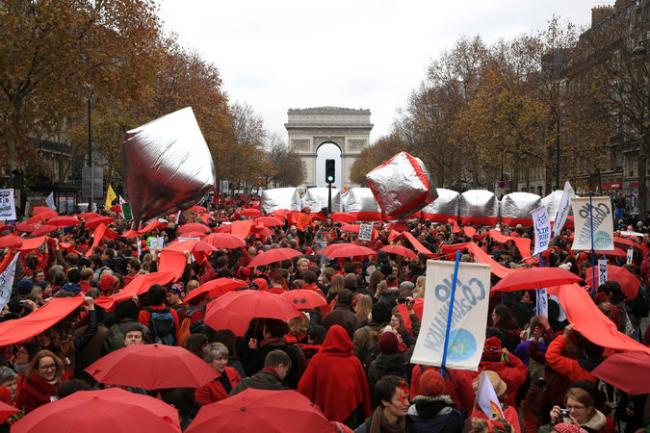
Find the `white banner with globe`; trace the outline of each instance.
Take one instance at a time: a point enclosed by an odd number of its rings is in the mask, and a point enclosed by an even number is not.
[[[460,263],[453,305],[445,367],[449,369],[477,370],[481,357],[485,340],[490,286],[490,269],[489,265],[470,263]],[[428,260],[427,265],[425,300],[421,328],[411,362],[426,365],[441,366],[447,327],[455,262]]]
[[[572,201],[575,229],[574,239],[572,246],[572,250],[592,250],[591,235],[591,225],[593,219],[593,249],[599,251],[614,250],[613,233],[613,216],[611,200],[609,197],[591,197],[592,208],[590,216],[590,197],[573,197]]]

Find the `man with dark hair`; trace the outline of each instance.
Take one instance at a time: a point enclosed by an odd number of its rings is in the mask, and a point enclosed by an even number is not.
[[[138,321],[149,328],[154,342],[169,345],[175,345],[179,337],[179,320],[177,312],[173,308],[169,308],[165,303],[166,299],[166,292],[165,288],[155,283],[150,289],[147,295],[149,302],[149,307],[141,310],[138,316]]]
[[[409,407],[408,388],[406,382],[401,378],[396,376],[388,375],[379,380],[376,385],[374,391],[374,397],[380,403],[371,416],[355,430],[355,433],[367,433],[371,432],[384,433],[395,433],[406,432],[406,417]]]
[[[242,379],[238,385],[231,391],[230,395],[236,394],[248,388],[267,390],[284,390],[289,389],[283,382],[291,367],[291,358],[282,350],[277,349],[272,351],[267,354],[264,363],[264,368],[250,377]]]
[[[347,289],[342,289],[338,295],[335,308],[322,320],[322,325],[329,329],[332,325],[337,324],[341,325],[347,332],[351,338],[359,326],[357,318],[352,308],[353,293]]]

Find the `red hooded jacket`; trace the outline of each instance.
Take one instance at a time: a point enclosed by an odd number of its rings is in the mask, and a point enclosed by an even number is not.
[[[364,369],[359,359],[355,357],[352,341],[343,327],[339,325],[333,325],[329,330],[319,352],[312,358],[296,389],[321,408],[324,414],[329,420],[343,422],[361,405],[364,417],[371,416],[371,399],[369,387]]]
[[[199,405],[204,405],[216,402],[224,399],[228,397],[228,393],[224,387],[220,382],[218,377],[202,387],[195,390],[195,399]],[[241,379],[239,375],[235,369],[231,367],[225,367],[223,374],[225,374],[232,389],[233,389],[237,386]]]

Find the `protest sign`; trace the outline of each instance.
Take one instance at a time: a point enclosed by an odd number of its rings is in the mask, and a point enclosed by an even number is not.
[[[498,418],[505,418],[503,410],[493,386],[489,379],[487,372],[484,371],[479,374],[478,381],[478,387],[476,395],[476,404],[485,414],[489,419]]]
[[[571,206],[572,200],[575,194],[568,180],[567,182],[566,180],[563,191],[563,194],[554,219],[554,236],[558,236],[560,234],[563,227],[568,217]]]
[[[16,220],[16,214],[14,194],[14,190],[11,188],[9,189],[0,189],[0,220]]]
[[[446,368],[455,369],[476,370],[480,361],[483,349],[487,319],[490,281],[490,267],[484,264],[460,263],[453,305],[446,362]],[[421,328],[411,362],[426,365],[441,366],[447,330],[455,262],[429,260],[427,264],[425,300]]]
[[[591,225],[593,219],[593,249],[603,251],[610,251],[614,249],[613,234],[613,215],[611,201],[610,197],[573,197],[572,202],[575,226],[575,232],[572,250],[592,250],[592,229]],[[590,213],[590,200],[592,200],[592,209]]]
[[[364,223],[360,224],[359,229],[358,239],[364,241],[371,241],[372,239],[372,234],[373,224],[371,223]]]
[[[634,255],[634,248],[629,248],[627,251],[626,260],[626,264],[632,264]]]
[[[20,253],[16,253],[4,270],[0,275],[0,310],[9,302],[12,292],[14,280],[16,272],[16,263],[19,257]]]
[[[607,259],[603,258],[598,260],[598,284],[599,286],[606,283],[608,279],[608,264]]]
[[[533,221],[535,236],[535,242],[533,255],[539,254],[548,249],[551,237],[550,221],[548,215],[547,209],[545,206],[541,206],[530,212]]]
[[[548,295],[547,290],[544,288],[536,291],[536,314],[543,316],[548,318]]]

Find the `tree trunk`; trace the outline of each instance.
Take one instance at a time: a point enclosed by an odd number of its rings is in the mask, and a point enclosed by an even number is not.
[[[647,207],[647,189],[646,185],[647,171],[647,149],[650,148],[650,130],[646,129],[644,132],[643,140],[640,144],[638,158],[637,157],[638,167],[638,173],[639,185],[638,189],[639,193],[639,198],[638,205],[640,218],[645,218]]]

